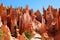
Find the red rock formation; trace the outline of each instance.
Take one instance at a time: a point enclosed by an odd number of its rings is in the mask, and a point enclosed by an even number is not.
[[[11,6],[9,8],[4,7],[3,4],[0,5],[0,16],[1,16],[1,19],[3,24],[2,29],[6,33],[8,32],[8,30],[5,25],[7,25],[9,28],[11,32],[11,34],[14,34],[14,32],[16,32],[16,28],[18,28],[19,29],[19,33],[22,34],[25,30],[29,30],[32,33],[32,31],[35,30],[33,29],[34,26],[37,26],[40,33],[42,34],[47,33],[50,38],[52,36],[56,40],[57,39],[60,40],[59,36],[60,37],[60,34],[59,33],[60,33],[60,7],[59,10],[58,10],[52,7],[52,6],[49,6],[46,11],[46,10],[43,8],[43,14],[40,13],[40,11],[38,10],[35,12],[33,11],[33,9],[30,10],[28,9],[28,5],[25,8],[14,8]],[[14,30],[14,26],[17,26]],[[11,38],[8,36],[6,37],[7,38],[7,37]],[[17,23],[18,23],[18,26],[17,26]],[[34,14],[34,13],[36,13]],[[40,25],[42,25],[40,26]],[[21,37],[20,38],[21,39]],[[0,26],[1,26],[1,25]],[[8,34],[7,35],[8,35]],[[58,35],[57,34],[58,34]],[[43,36],[43,35],[42,35]],[[9,39],[8,39],[9,40]],[[22,39],[23,40],[23,39]]]
[[[42,16],[40,12],[39,11],[38,9],[36,13],[35,12],[36,18],[36,20],[40,22],[42,22]]]

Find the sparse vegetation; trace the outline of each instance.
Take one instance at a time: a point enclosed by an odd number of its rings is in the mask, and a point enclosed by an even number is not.
[[[28,30],[27,29],[24,33],[26,37],[30,40],[32,36]]]
[[[5,34],[6,33],[2,33],[4,32],[0,29],[0,40],[4,40]]]
[[[0,37],[4,37],[5,35],[1,29],[0,30]]]

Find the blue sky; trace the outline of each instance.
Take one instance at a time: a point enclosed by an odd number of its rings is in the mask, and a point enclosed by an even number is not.
[[[19,7],[19,6],[24,8],[26,5],[29,5],[29,9],[33,8],[31,9],[35,10],[33,11],[40,10],[41,14],[43,10],[42,11],[43,6],[45,9],[50,5],[51,5],[55,8],[59,8],[60,6],[60,0],[0,0],[0,4],[3,3],[4,3],[4,4],[6,7],[11,5],[15,8]]]

